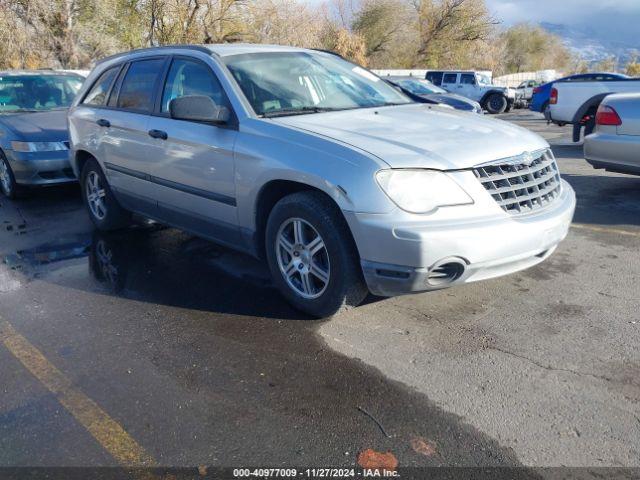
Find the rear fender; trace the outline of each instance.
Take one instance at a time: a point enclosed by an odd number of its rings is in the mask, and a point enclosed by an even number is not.
[[[573,132],[573,141],[577,143],[580,139],[580,134],[581,126],[584,124],[583,119],[588,112],[593,109],[597,109],[600,104],[611,92],[606,93],[602,93],[594,96],[585,102],[583,104],[576,112],[571,123],[574,125]]]

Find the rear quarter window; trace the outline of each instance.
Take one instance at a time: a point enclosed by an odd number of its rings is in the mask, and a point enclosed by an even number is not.
[[[106,97],[120,67],[120,66],[110,68],[103,72],[95,82],[82,102],[82,104],[91,105],[104,105],[106,101]]]

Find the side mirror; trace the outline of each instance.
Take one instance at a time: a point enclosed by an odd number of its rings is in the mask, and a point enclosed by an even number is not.
[[[171,118],[181,120],[207,122],[219,124],[223,124],[228,122],[230,118],[230,112],[226,107],[218,106],[209,96],[195,95],[185,96],[176,98],[170,101],[169,106],[169,110]]]

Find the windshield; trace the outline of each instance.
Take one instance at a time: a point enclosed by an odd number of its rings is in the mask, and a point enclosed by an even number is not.
[[[225,57],[224,61],[256,113],[263,116],[274,116],[371,107],[412,103],[410,99],[365,69],[350,63],[335,55],[307,52],[269,52],[271,53],[242,54]]]
[[[476,75],[478,83],[482,85],[491,85],[491,78],[487,75],[479,73],[476,74]]]
[[[395,80],[394,78],[393,82],[399,85],[403,88],[407,90],[416,95],[440,93],[446,93],[446,90],[443,89],[434,85],[430,82],[426,80],[416,79],[403,79]]]
[[[84,81],[81,77],[74,75],[35,75],[14,75],[0,76],[0,112],[5,113],[27,111],[43,111],[69,107]]]

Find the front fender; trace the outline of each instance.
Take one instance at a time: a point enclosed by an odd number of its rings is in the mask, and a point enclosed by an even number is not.
[[[505,97],[509,102],[509,97],[502,91],[495,89],[493,89],[486,92],[485,93],[482,97],[479,103],[483,106],[489,96],[496,93],[501,95]],[[513,103],[513,102],[514,101],[510,102]]]
[[[390,212],[395,207],[374,180],[376,172],[383,168],[389,168],[387,164],[366,153],[320,136],[273,123],[255,121],[252,126],[240,128],[235,151],[237,208],[240,226],[251,230],[255,228],[255,205],[263,186],[271,181],[282,180],[300,183],[318,189],[331,197],[342,210],[355,212],[384,213]]]

